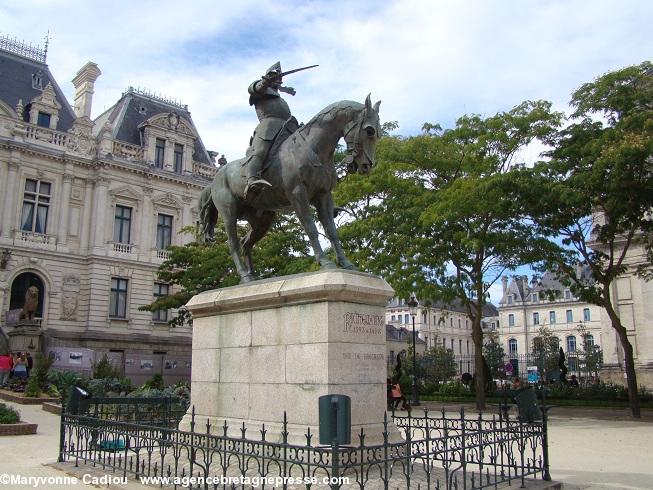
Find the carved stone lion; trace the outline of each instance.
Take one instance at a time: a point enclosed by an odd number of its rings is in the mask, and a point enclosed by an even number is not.
[[[39,297],[39,289],[35,286],[30,286],[27,290],[25,296],[25,300],[24,305],[19,317],[20,320],[34,320],[34,315],[38,307]]]

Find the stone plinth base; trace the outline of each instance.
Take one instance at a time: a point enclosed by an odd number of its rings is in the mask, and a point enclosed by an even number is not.
[[[13,352],[25,352],[29,351],[33,353],[42,351],[42,330],[39,323],[35,321],[24,320],[17,323],[10,327],[5,331],[9,340],[9,349]]]
[[[343,394],[351,397],[352,444],[358,443],[357,435],[364,429],[366,445],[382,440],[383,418],[386,407],[385,305],[395,292],[383,279],[367,274],[338,269],[276,278],[202,293],[192,298],[186,307],[193,313],[193,331],[191,407],[196,407],[195,431],[204,431],[207,419],[213,426],[212,432],[218,432],[226,419],[231,436],[241,436],[240,428],[245,424],[248,439],[260,439],[262,424],[267,428],[266,441],[279,441],[285,411],[288,421],[289,443],[305,444],[307,427],[313,435],[312,444],[317,444],[319,431],[318,397],[328,394]],[[179,425],[182,430],[189,430],[190,410]],[[392,439],[400,436],[393,430]]]

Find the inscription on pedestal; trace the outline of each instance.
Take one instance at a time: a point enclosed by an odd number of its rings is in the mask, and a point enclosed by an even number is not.
[[[360,333],[374,335],[382,335],[382,328],[385,324],[385,319],[383,315],[363,314],[355,312],[347,312],[343,314],[344,320],[343,332],[348,333]]]

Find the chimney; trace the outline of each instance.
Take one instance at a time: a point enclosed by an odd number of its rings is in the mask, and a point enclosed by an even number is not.
[[[101,72],[97,65],[92,62],[88,62],[79,70],[72,82],[75,88],[74,106],[74,110],[77,117],[86,117],[90,118],[92,103],[92,98],[94,91],[94,84]]]
[[[508,278],[507,276],[503,276],[501,280],[502,280],[503,292],[505,293],[507,290],[508,282]]]

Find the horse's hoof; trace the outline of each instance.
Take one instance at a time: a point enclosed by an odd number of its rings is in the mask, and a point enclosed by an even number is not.
[[[252,282],[257,280],[256,276],[255,276],[252,274],[246,274],[246,275],[241,277],[241,279],[240,283],[242,284]]]
[[[338,267],[337,266],[333,261],[326,259],[320,261],[320,265],[322,270],[328,270],[335,269]]]

